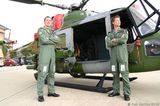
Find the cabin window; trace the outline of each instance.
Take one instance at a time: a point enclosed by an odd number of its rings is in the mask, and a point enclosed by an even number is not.
[[[135,22],[136,25],[139,31],[141,36],[144,36],[155,31],[156,31],[156,27],[158,22],[159,15],[156,13],[154,11],[146,2],[143,1],[145,0],[137,0],[134,4],[129,7],[129,9],[131,13],[133,18],[134,18]]]
[[[146,35],[146,34],[154,32],[156,27],[156,23],[152,20],[149,19],[149,20],[144,23],[138,27],[139,30],[142,36]],[[156,15],[155,16],[156,18]],[[158,16],[157,17],[158,19]]]
[[[160,39],[154,39],[150,40],[146,40],[144,43],[145,48],[145,52],[146,56],[160,56]]]

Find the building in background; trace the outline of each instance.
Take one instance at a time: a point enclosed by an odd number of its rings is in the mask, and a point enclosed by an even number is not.
[[[4,50],[5,36],[5,31],[9,29],[9,28],[6,27],[0,24],[0,66],[3,66],[4,62],[3,64],[4,58]]]

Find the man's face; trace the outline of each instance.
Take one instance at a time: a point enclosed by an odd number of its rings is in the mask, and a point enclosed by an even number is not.
[[[112,22],[115,27],[120,27],[121,23],[120,18],[115,18],[113,22]]]
[[[44,22],[44,23],[46,27],[50,27],[52,22],[51,19],[52,18],[46,18]]]

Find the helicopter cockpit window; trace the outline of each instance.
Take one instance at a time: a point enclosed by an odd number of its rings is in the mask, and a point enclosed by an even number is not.
[[[155,31],[156,24],[155,24],[153,20],[149,20],[147,21],[138,27],[139,30],[142,36],[152,32]]]
[[[151,39],[153,40],[148,40],[144,42],[145,50],[146,57],[147,56],[160,56],[160,39]]]
[[[145,35],[153,32],[156,31],[157,26],[158,22],[159,16],[146,2],[143,1],[145,0],[138,0],[130,6],[129,9],[131,13],[133,18],[134,18],[136,25],[141,35],[141,36],[145,36]]]

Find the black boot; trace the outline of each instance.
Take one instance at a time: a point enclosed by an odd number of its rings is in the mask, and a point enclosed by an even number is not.
[[[128,95],[124,95],[124,100],[126,101],[130,101],[130,97]]]
[[[110,97],[119,96],[121,94],[119,93],[111,92],[108,96]]]
[[[39,102],[43,102],[44,100],[43,96],[38,96],[38,100]]]
[[[48,96],[51,97],[51,96],[54,97],[59,97],[61,95],[54,93],[48,93]]]

